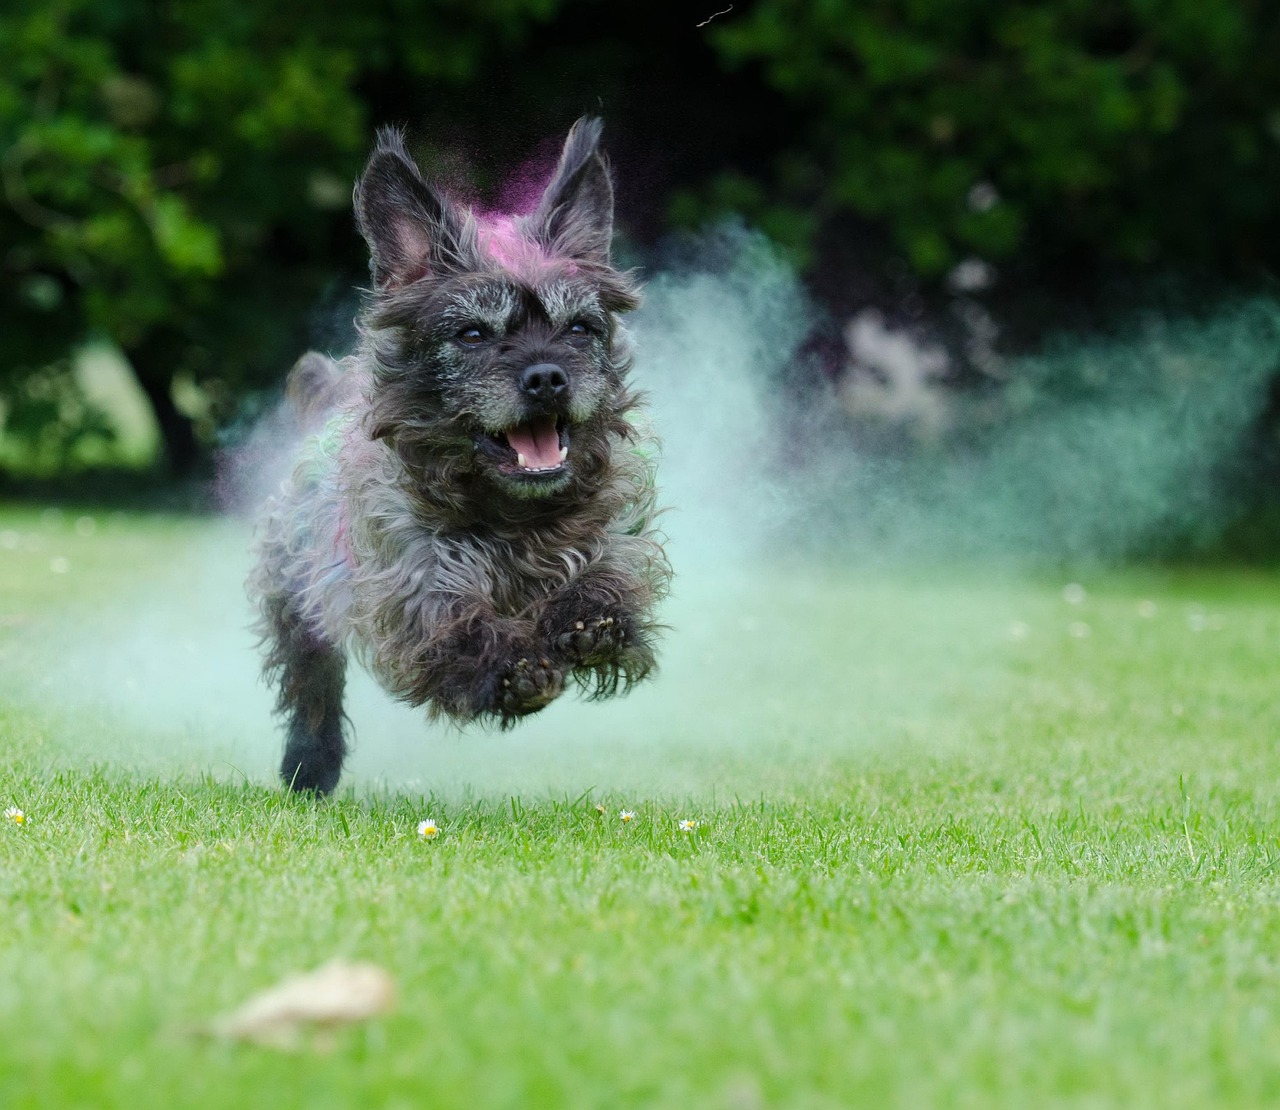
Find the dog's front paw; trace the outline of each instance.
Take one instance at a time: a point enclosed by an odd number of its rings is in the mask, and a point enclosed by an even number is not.
[[[555,656],[564,662],[576,682],[594,698],[606,697],[627,689],[650,673],[655,663],[648,629],[626,612],[616,610],[587,619],[576,619],[552,632],[547,638]]]
[[[564,690],[564,674],[547,658],[521,657],[510,665],[502,675],[496,691],[497,708],[505,723],[509,723],[516,718],[538,711],[555,699]]]
[[[587,667],[596,666],[616,659],[627,648],[631,622],[626,616],[617,615],[576,621],[568,628],[553,637],[553,645],[558,655],[567,660],[575,667],[583,666]]]

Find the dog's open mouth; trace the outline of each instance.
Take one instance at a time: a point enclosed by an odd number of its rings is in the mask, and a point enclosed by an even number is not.
[[[514,426],[498,434],[485,436],[504,473],[534,475],[553,474],[563,469],[569,451],[568,428],[553,416],[542,416]]]

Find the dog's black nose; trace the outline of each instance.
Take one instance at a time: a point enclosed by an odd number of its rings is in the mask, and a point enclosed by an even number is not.
[[[520,389],[530,396],[539,400],[548,401],[563,393],[569,383],[568,374],[557,364],[541,363],[527,367],[523,372],[520,379]]]

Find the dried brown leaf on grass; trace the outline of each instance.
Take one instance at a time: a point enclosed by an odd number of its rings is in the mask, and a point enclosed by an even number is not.
[[[372,1018],[389,1011],[395,1004],[395,985],[389,973],[376,965],[335,960],[315,970],[291,976],[254,996],[236,1009],[213,1020],[206,1029],[211,1035],[280,1048],[299,1047],[304,1032],[312,1029],[326,1031]]]

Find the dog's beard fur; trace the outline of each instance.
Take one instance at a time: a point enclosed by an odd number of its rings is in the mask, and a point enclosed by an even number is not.
[[[309,353],[290,376],[290,398],[318,432],[308,440],[293,476],[267,507],[250,584],[259,606],[266,676],[277,685],[288,736],[282,774],[293,787],[329,791],[337,782],[345,750],[342,696],[346,655],[355,654],[398,698],[461,722],[488,719],[506,725],[549,704],[571,679],[597,698],[624,690],[653,669],[654,608],[666,591],[670,573],[656,528],[652,444],[637,414],[638,399],[626,384],[632,355],[618,316],[639,303],[633,277],[611,266],[612,187],[599,146],[600,122],[582,119],[570,132],[557,169],[534,211],[518,217],[481,218],[424,181],[396,132],[383,131],[354,195],[358,224],[370,247],[374,291],[360,321],[360,349],[340,365]]]

